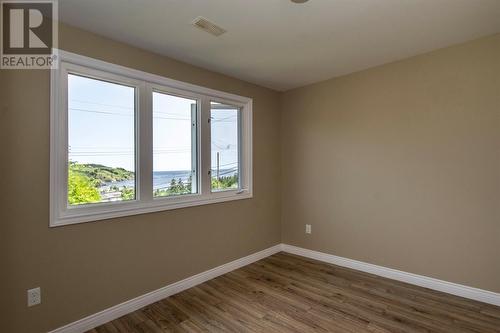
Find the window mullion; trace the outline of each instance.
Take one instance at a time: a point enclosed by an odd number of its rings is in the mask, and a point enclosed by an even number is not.
[[[200,142],[201,156],[201,194],[204,196],[209,196],[211,192],[211,177],[210,173],[211,169],[211,146],[210,123],[210,98],[205,96],[201,101],[201,138]]]
[[[243,158],[244,154],[243,149],[244,148],[242,144],[243,140],[242,141],[243,136],[242,127],[242,107],[238,108],[237,116],[238,136],[237,140],[238,140],[237,144],[238,148],[238,189],[240,191],[245,188],[245,176],[243,175],[244,167]]]
[[[197,103],[191,106],[191,170],[191,194],[200,193],[200,188],[200,157],[200,148],[199,137],[200,129],[199,131],[201,103],[198,99]]]
[[[63,212],[67,210],[68,206],[68,151],[69,153],[68,144],[68,132],[69,128],[68,121],[68,72],[64,66],[61,70],[61,76],[59,77],[60,83],[63,88],[59,97],[60,98],[59,102],[61,107],[59,108],[60,114],[57,115],[57,125],[56,129],[61,137],[61,140],[57,141],[61,143],[60,148],[56,150],[58,165],[59,169],[56,176],[61,177],[58,182],[58,189],[62,195],[57,202],[59,212]]]
[[[153,150],[152,109],[152,89],[150,85],[144,82],[139,88],[138,109],[137,143],[136,148],[137,149],[136,156],[138,187],[138,195],[137,199],[143,202],[152,201],[153,199]]]

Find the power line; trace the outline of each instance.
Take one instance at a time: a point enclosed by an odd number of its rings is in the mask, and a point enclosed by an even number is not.
[[[69,156],[76,157],[89,157],[108,156],[131,156],[135,154],[133,153],[106,153],[102,154],[96,153],[69,153]]]
[[[104,114],[110,115],[129,116],[134,116],[134,114],[126,114],[114,112],[108,111],[102,111],[86,109],[78,108],[68,108],[69,110],[83,112],[91,113]]]
[[[179,118],[167,117],[163,117],[153,116],[153,119],[161,119],[172,120],[189,121],[191,122],[191,119],[185,118]]]
[[[238,170],[237,168],[233,170],[222,171],[224,172],[219,172],[219,176],[225,176],[223,175],[233,174],[237,172]],[[216,169],[212,170],[215,171],[215,170]]]
[[[222,150],[229,151],[234,150],[238,147],[237,146],[236,144],[218,144],[213,141],[212,140],[211,144],[218,148]],[[231,148],[231,147],[235,147],[236,148]]]
[[[160,114],[174,116],[179,117],[184,116],[181,114],[174,113],[168,112],[158,111],[158,110],[153,109],[153,114]],[[191,117],[191,110],[189,110],[189,115],[188,113],[189,118],[184,118],[186,119],[190,119]]]
[[[111,107],[124,109],[133,110],[136,108],[134,107],[129,107],[118,105],[108,104],[95,102],[79,100],[77,99],[73,99],[69,101],[72,102],[88,104],[92,104],[95,105],[106,106]]]
[[[232,115],[230,116],[218,119],[216,117],[212,116],[209,118],[211,118],[213,122],[223,122],[230,119],[237,117],[237,115]]]
[[[122,146],[124,147],[108,146],[71,146],[70,144],[69,148],[72,149],[111,149],[109,150],[118,149],[126,149],[130,150],[133,149],[133,146],[128,147]],[[176,150],[181,149],[189,149],[192,147],[190,146],[181,146],[175,147],[159,146],[155,148],[160,150],[164,149],[168,149],[168,150],[172,149]]]
[[[232,165],[238,164],[238,162],[234,162],[232,163],[222,164],[218,166],[220,167]]]
[[[133,152],[136,150],[129,149],[128,150],[116,151],[100,151],[96,150],[92,151],[75,151],[71,150],[70,153],[120,153]],[[191,151],[190,147],[185,149],[153,149],[153,152],[187,152]]]
[[[102,114],[109,115],[113,115],[130,117],[134,117],[136,115],[134,114],[127,114],[109,111],[102,111],[86,109],[78,108],[67,108],[72,111],[91,113]],[[191,119],[189,118],[168,117],[165,117],[153,116],[153,119],[161,119],[174,120],[191,121]]]
[[[127,156],[133,156],[136,154],[134,153],[107,153],[103,154],[95,153],[70,153],[69,156],[72,157],[106,157]],[[153,152],[153,155],[163,155],[182,154],[186,154],[191,152]]]

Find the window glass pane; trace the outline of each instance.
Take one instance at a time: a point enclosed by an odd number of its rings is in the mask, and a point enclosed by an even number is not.
[[[197,100],[184,98],[153,91],[153,197],[161,197],[197,193],[196,170],[197,161],[196,156],[196,116]]]
[[[239,188],[239,107],[212,102],[211,105],[211,164],[211,182],[212,192],[222,191]]]
[[[76,75],[68,74],[68,205],[74,205],[129,200],[135,200],[136,177],[135,172],[135,88],[118,84]]]

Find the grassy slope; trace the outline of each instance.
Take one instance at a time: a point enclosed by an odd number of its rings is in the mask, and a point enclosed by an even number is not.
[[[117,181],[121,181],[135,178],[134,177],[134,172],[129,171],[122,168],[116,168],[108,167],[103,165],[95,164],[82,164],[70,162],[70,167],[73,171],[86,176],[92,181],[96,182],[94,185],[98,186],[108,182]]]

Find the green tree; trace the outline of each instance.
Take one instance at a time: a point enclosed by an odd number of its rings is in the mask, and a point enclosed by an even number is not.
[[[178,193],[183,194],[187,193],[186,192],[186,188],[184,183],[180,177],[178,180],[178,186],[177,184],[178,189]]]
[[[191,193],[192,191],[192,175],[190,175],[188,181],[188,182],[186,186],[186,193]]]
[[[175,178],[172,178],[170,184],[168,191],[169,192],[171,193],[169,194],[176,194],[177,192],[177,182]]]
[[[99,192],[97,188],[93,186],[91,180],[86,176],[74,171],[70,166],[68,173],[68,202],[71,204],[93,203],[101,201],[101,197]]]
[[[219,190],[232,189],[236,189],[238,186],[238,175],[236,174],[232,176],[223,176],[218,179],[215,177],[212,178],[211,183],[213,189]]]
[[[125,187],[122,188],[120,192],[121,192],[121,199],[124,200],[134,200],[135,198],[135,193],[134,188],[125,186]]]

